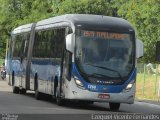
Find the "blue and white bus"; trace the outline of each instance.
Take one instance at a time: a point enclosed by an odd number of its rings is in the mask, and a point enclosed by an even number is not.
[[[43,94],[47,94],[55,97],[58,105],[62,105],[65,100],[74,100],[91,103],[96,102],[108,102],[111,110],[118,110],[120,106],[120,103],[126,103],[130,104],[134,103],[136,75],[136,59],[143,55],[143,43],[135,38],[135,31],[127,21],[123,19],[99,15],[77,14],[68,14],[43,20],[36,23],[33,23],[21,26],[12,31],[11,48],[10,76],[13,89],[13,93],[26,93],[26,90],[34,90],[36,99],[41,99]]]

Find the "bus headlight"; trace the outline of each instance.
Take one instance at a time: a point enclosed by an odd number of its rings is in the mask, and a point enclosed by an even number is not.
[[[132,80],[125,88],[123,91],[124,92],[126,92],[130,91],[133,86],[135,82],[135,80]]]
[[[76,77],[74,77],[75,82],[78,87],[82,89],[85,89],[83,83]]]

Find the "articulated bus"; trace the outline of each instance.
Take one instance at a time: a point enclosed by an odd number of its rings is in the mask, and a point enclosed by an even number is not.
[[[36,23],[32,23],[15,28],[11,34],[11,39],[9,44],[10,56],[11,57],[9,65],[10,70],[9,73],[10,82],[13,87],[13,93],[26,93],[26,90],[30,90],[35,91],[35,95],[36,99],[41,99],[45,93],[56,98],[57,105],[62,105],[65,100],[74,100],[87,103],[100,102],[108,102],[111,110],[118,110],[121,103],[126,103],[130,104],[134,103],[135,94],[136,70],[136,59],[143,55],[143,43],[139,40],[135,38],[135,31],[127,21],[123,19],[99,15],[77,14],[68,14],[43,20]]]

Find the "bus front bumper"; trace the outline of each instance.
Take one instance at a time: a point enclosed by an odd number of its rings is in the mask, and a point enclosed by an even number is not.
[[[116,93],[105,93],[97,92],[93,92],[86,90],[81,89],[77,87],[78,88],[70,89],[66,90],[65,95],[65,99],[80,100],[90,101],[97,102],[108,102],[123,103],[133,104],[134,103],[135,93],[135,85],[133,85],[133,87],[129,90],[131,91]]]

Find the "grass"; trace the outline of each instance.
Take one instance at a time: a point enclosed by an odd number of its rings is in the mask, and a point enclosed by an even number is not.
[[[160,75],[152,74],[146,74],[144,75],[143,73],[139,73],[137,74],[136,89],[136,98],[140,99],[144,99],[157,100],[158,102],[158,85],[160,81]]]

